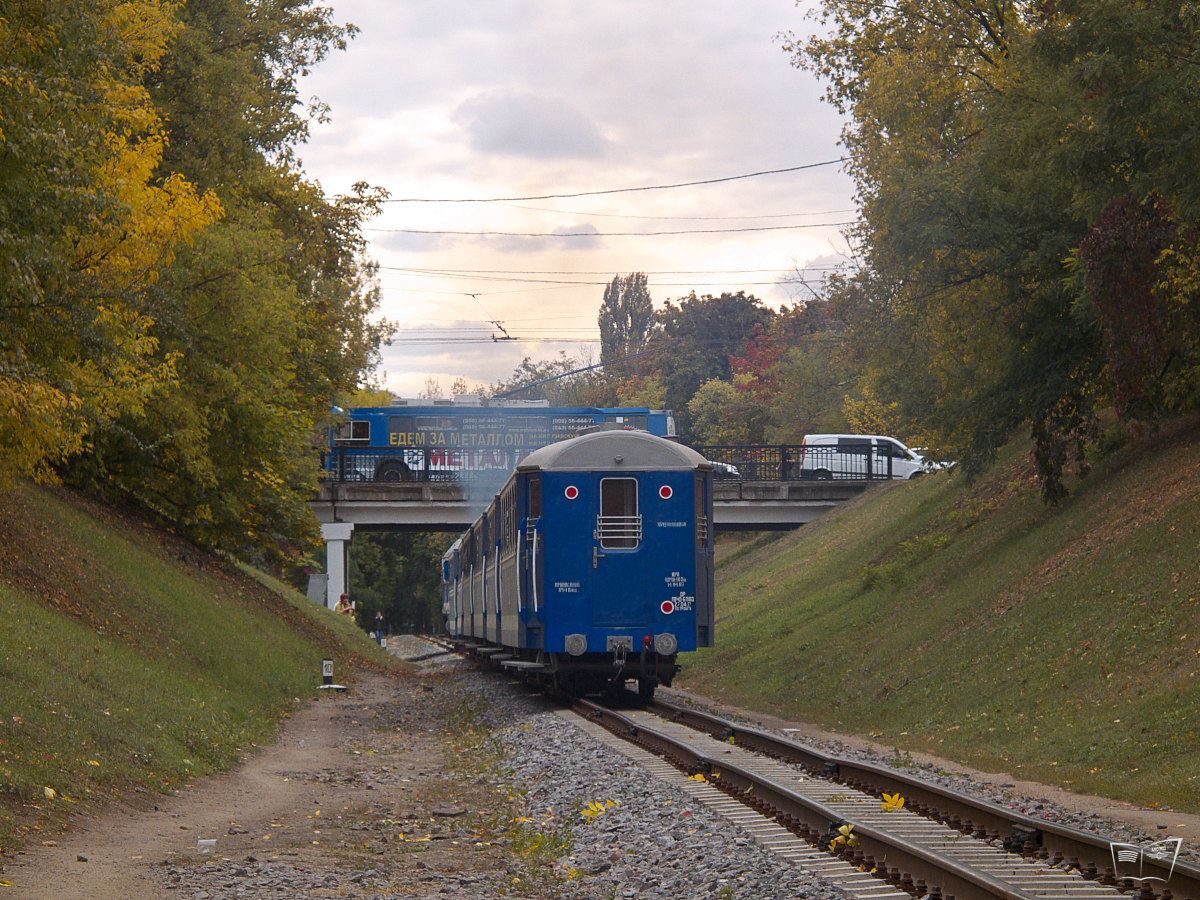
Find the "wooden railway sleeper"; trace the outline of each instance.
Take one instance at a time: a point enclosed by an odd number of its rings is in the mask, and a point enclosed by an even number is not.
[[[1013,887],[983,871],[898,836],[889,834],[866,822],[854,822],[856,842],[880,862],[875,866],[882,871],[885,865],[898,880],[906,873],[913,880],[923,878],[941,886],[944,898],[954,895],[975,900],[998,897],[1008,900],[1030,900],[1033,895],[1023,889]],[[811,829],[819,823],[828,845],[828,835],[847,821],[839,813],[778,783],[763,779],[750,770],[724,760],[719,763],[720,776],[712,781],[723,789],[738,789],[744,800],[750,800],[756,809],[768,809],[773,817],[788,812],[806,821]],[[643,728],[640,734],[648,737],[652,733],[660,756],[672,747],[691,759],[692,766],[708,760],[703,753],[659,732]],[[601,723],[619,733],[614,724],[630,720],[606,710]]]

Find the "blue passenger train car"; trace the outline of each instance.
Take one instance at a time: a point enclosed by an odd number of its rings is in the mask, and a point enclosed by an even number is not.
[[[658,684],[669,685],[678,671],[677,654],[713,644],[714,632],[712,505],[712,465],[694,450],[645,432],[613,426],[547,446],[527,455],[474,525],[453,544],[443,558],[444,612],[448,634],[468,642],[493,646],[488,652],[506,668],[536,675],[572,693],[593,693],[636,680],[642,697],[650,697]]]

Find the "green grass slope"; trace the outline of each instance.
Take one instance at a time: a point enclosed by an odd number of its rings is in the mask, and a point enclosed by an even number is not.
[[[949,474],[875,489],[811,527],[729,553],[718,563],[717,647],[695,655],[685,666],[682,686],[737,704],[874,737],[903,749],[929,751],[976,766],[1130,801],[1200,811],[1200,438],[1194,427],[1137,454],[1122,450],[1107,457],[1057,508],[1042,505],[1026,456],[1013,448],[975,485]]]
[[[361,630],[273,580],[200,552],[140,521],[79,500],[67,492],[23,486],[0,499],[0,852],[9,852],[32,834],[55,827],[68,814],[134,790],[167,790],[190,778],[223,769],[272,736],[281,716],[300,698],[312,696],[320,680],[320,659],[332,655],[344,680],[352,664],[390,667],[391,661]]]

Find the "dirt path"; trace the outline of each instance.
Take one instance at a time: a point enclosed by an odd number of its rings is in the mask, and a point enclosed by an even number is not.
[[[14,858],[2,876],[13,884],[0,889],[0,898],[186,898],[269,897],[498,897],[527,872],[495,833],[495,817],[508,802],[500,782],[463,763],[463,700],[447,670],[430,661],[428,669],[406,678],[364,677],[349,694],[325,696],[300,708],[284,725],[278,740],[231,773],[203,780],[171,796],[143,795],[144,805],[116,808]],[[939,766],[1087,812],[1137,823],[1151,833],[1163,822],[1190,843],[1200,839],[1200,817],[1133,808],[1012,779],[1005,775],[974,772],[940,759],[913,755]],[[887,754],[888,748],[805,725],[735,710],[770,727],[792,728],[802,737],[837,741]],[[198,853],[197,840],[216,840],[212,854]]]
[[[453,701],[438,690],[439,676],[428,673],[398,680],[368,675],[349,694],[326,696],[301,708],[284,726],[278,741],[231,773],[201,781],[172,796],[152,798],[145,808],[118,808],[59,837],[55,845],[31,847],[3,873],[13,883],[0,896],[28,898],[111,898],[308,896],[312,897],[451,894],[493,895],[493,882],[507,877],[500,851],[477,838],[489,800],[486,791],[446,772],[453,749]],[[199,839],[216,839],[214,853],[202,855],[196,847]]]

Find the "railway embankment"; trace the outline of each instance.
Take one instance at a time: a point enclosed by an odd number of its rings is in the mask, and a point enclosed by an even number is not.
[[[339,678],[354,680],[354,669],[395,669],[397,664],[356,627],[316,607],[286,587],[191,546],[139,519],[85,501],[66,491],[19,485],[0,500],[0,787],[0,853],[54,841],[61,827],[114,801],[140,797],[145,805],[200,777],[232,767],[275,738],[280,721],[317,690],[322,658],[334,658]]]
[[[731,542],[718,550],[716,646],[689,659],[681,686],[730,704],[872,740],[889,748],[899,763],[923,752],[985,771],[1157,809],[1200,810],[1200,438],[1192,423],[1139,447],[1118,447],[1101,458],[1058,506],[1043,505],[1025,447],[1007,447],[993,467],[974,483],[949,473],[871,491],[815,524],[792,533]]]

